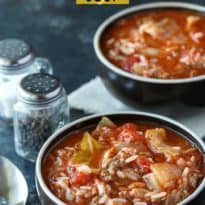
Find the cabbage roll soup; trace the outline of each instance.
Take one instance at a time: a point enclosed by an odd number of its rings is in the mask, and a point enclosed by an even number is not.
[[[140,12],[121,19],[115,22],[105,30],[101,40],[101,48],[106,58],[116,66],[124,70],[137,75],[146,77],[162,79],[176,79],[193,77],[205,74],[205,16],[193,11],[178,9],[166,9],[162,10]]]
[[[171,130],[158,126],[141,123],[131,122],[115,124],[109,119],[104,117],[96,127],[86,130],[73,132],[67,136],[48,153],[44,160],[43,167],[43,175],[48,187],[56,196],[67,204],[72,205],[174,205],[188,196],[195,190],[202,180],[204,176],[204,164],[202,155],[192,144]]]

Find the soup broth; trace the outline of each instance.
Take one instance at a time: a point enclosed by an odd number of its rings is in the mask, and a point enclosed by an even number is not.
[[[118,67],[128,72],[145,77],[163,79],[177,79],[193,77],[205,74],[205,16],[193,11],[178,9],[166,9],[162,10],[154,10],[133,14],[118,20],[108,27],[103,33],[101,41],[101,48],[106,58],[112,63]]]
[[[152,125],[147,123],[135,122],[130,122],[115,124],[104,116],[96,127],[84,131],[80,130],[72,133],[67,136],[54,147],[50,151],[45,158],[42,169],[45,181],[47,185],[56,196],[67,204],[72,205],[158,205],[174,205],[181,201],[192,193],[197,187],[204,177],[204,164],[202,154],[190,142],[171,130],[157,125]]]

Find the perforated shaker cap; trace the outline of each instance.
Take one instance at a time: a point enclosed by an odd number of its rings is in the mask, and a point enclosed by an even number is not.
[[[17,89],[18,91],[18,95],[21,100],[28,104],[43,104],[53,102],[64,94],[64,89],[60,81],[52,75],[40,73],[36,73],[38,74],[32,74],[27,76],[22,79]]]
[[[22,68],[23,67],[34,60],[34,54],[32,49],[30,45],[24,41],[23,40],[15,39],[7,39],[0,41],[0,72],[8,72],[15,71]]]

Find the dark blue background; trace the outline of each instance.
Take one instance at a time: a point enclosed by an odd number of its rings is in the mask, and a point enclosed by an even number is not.
[[[0,0],[0,39],[11,37],[20,38],[26,40],[31,43],[39,56],[43,56],[49,58],[53,63],[55,75],[61,79],[68,93],[75,89],[96,75],[94,60],[95,56],[93,51],[92,44],[93,34],[100,23],[107,17],[117,11],[127,7],[125,6],[76,6],[73,0]],[[0,121],[0,154],[6,156],[19,166],[25,175],[29,185],[30,195],[29,193],[28,205],[36,205],[40,204],[35,190],[34,175],[34,165],[18,157],[15,153],[13,146],[13,133],[12,128]],[[155,2],[146,0],[131,0],[132,5],[148,2]],[[205,200],[201,196],[199,201],[192,203],[199,205],[205,204]],[[72,119],[75,119],[79,114],[72,112]],[[205,1],[185,1],[205,4]]]

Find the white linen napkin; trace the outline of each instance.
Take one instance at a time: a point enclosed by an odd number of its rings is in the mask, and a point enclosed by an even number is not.
[[[190,128],[201,137],[205,137],[205,107],[194,107],[178,103],[169,103],[161,105],[143,106],[139,106],[136,108],[130,107],[124,104],[117,99],[112,96],[106,89],[101,81],[100,77],[97,77],[86,83],[76,90],[69,94],[68,98],[70,107],[76,109],[81,110],[87,113],[102,113],[107,112],[130,111],[137,111],[150,112],[167,116],[179,121]]]

